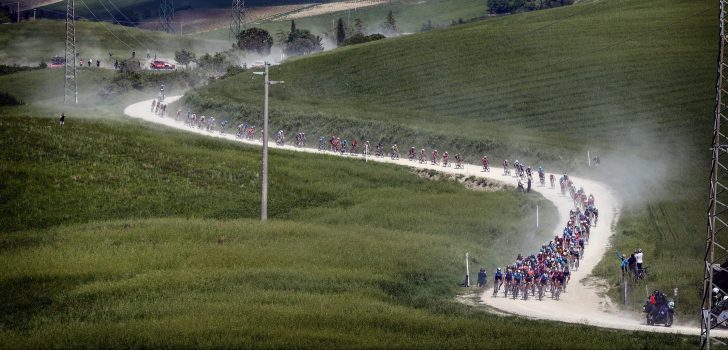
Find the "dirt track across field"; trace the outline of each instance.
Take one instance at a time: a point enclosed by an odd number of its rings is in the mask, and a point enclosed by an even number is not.
[[[547,297],[540,301],[535,298],[527,300],[504,298],[502,292],[496,297],[492,297],[492,289],[485,290],[474,304],[484,304],[508,314],[517,315],[529,318],[568,322],[616,329],[700,335],[700,326],[680,325],[679,319],[671,328],[660,326],[647,326],[643,318],[636,315],[627,315],[611,304],[609,299],[600,293],[599,281],[590,276],[595,266],[608,250],[610,237],[614,234],[614,228],[619,217],[621,207],[617,194],[605,185],[596,181],[570,176],[577,187],[583,187],[587,193],[594,193],[596,206],[600,209],[598,225],[592,229],[590,242],[587,246],[579,269],[574,271],[566,292],[561,294],[561,300],[555,301]],[[503,173],[502,167],[494,163],[490,172],[483,172],[480,165],[466,164],[463,169],[410,161],[405,158],[393,160],[387,157],[383,158],[356,156],[364,161],[372,161],[396,164],[415,168],[436,170],[440,172],[487,178],[515,186],[517,182],[517,178]],[[237,139],[232,135],[224,135],[186,126],[182,120],[176,121],[171,110],[166,118],[159,117],[150,112],[152,99],[129,105],[123,112],[128,116],[186,131],[209,136],[251,144],[260,145],[260,142]],[[547,186],[534,185],[533,189],[555,205],[559,215],[557,228],[553,235],[561,235],[561,231],[569,218],[569,211],[574,207],[570,197],[561,195],[558,185],[553,189]],[[268,147],[293,151],[335,156],[330,152],[321,152],[312,148],[299,148],[288,145],[278,147],[273,141]],[[714,330],[710,332],[715,337],[728,338],[728,330]],[[173,96],[166,99],[168,103],[175,101],[181,96]],[[317,140],[309,140],[309,143],[317,143]],[[619,264],[615,255],[614,264]],[[533,247],[534,252],[540,247]]]
[[[345,11],[350,10],[355,10],[361,8],[381,5],[387,3],[387,0],[363,0],[359,1],[345,1],[333,2],[318,4],[276,19],[277,20],[288,20],[314,16],[330,13]]]

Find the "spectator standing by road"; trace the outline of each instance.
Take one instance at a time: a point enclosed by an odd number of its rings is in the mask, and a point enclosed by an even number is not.
[[[60,115],[60,126],[63,127],[65,122],[65,113],[62,113],[61,117]]]
[[[636,261],[635,254],[631,254],[629,259],[626,261],[628,261],[629,271],[634,272],[636,271]]]
[[[634,255],[636,262],[637,271],[642,270],[643,266],[643,253],[641,249],[637,249],[634,254]]]

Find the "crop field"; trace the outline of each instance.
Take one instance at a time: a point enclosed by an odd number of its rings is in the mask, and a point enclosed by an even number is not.
[[[316,16],[324,14],[341,12],[345,11],[356,10],[367,7],[381,5],[387,3],[387,1],[381,0],[366,0],[362,1],[342,1],[319,4],[315,6],[302,11],[298,11],[294,13],[275,19],[278,20],[288,20]]]
[[[231,19],[230,9],[226,8],[209,8],[207,9],[192,9],[177,11],[175,13],[175,21],[182,24],[182,30],[185,34],[221,29],[228,30]],[[244,20],[246,25],[275,18],[307,8],[312,6],[312,4],[294,4],[290,5],[247,7]],[[139,25],[140,28],[154,30],[158,29],[158,19],[150,19]]]
[[[147,50],[152,55],[169,58],[174,58],[174,52],[183,48],[214,52],[228,49],[230,44],[224,41],[201,40],[193,38],[170,35],[164,33],[124,27],[107,23],[80,21],[76,24],[77,51],[82,59],[100,59],[105,68],[113,67],[115,58],[131,58],[132,51],[136,51],[137,57],[145,57]],[[65,22],[53,20],[38,20],[0,26],[0,63],[7,64],[32,65],[36,67],[42,60],[49,62],[51,57],[64,54]]]
[[[340,17],[352,27],[355,19],[360,19],[369,33],[376,33],[380,31],[380,26],[384,21],[389,11],[393,12],[398,28],[402,33],[415,33],[419,32],[423,24],[430,21],[435,25],[449,25],[453,20],[477,18],[485,15],[487,8],[483,0],[395,0],[380,5],[328,13],[309,17],[295,19],[298,28],[309,30],[318,35],[324,34],[334,38],[334,24]],[[267,30],[272,34],[290,29],[290,21],[285,21],[272,20],[255,25]],[[202,33],[194,35],[200,38],[217,39],[224,39],[227,35],[224,29]]]

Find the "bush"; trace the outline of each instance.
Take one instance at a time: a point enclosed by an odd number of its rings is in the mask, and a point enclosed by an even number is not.
[[[381,34],[374,34],[366,36],[362,34],[358,33],[348,38],[341,43],[341,46],[352,45],[360,44],[383,39],[387,38]]]
[[[25,104],[23,102],[12,95],[4,92],[0,92],[0,106],[16,106]]]

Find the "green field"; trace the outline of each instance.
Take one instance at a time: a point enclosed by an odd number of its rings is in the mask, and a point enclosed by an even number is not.
[[[0,258],[1,308],[0,348],[99,347],[458,348],[686,348],[698,343],[694,337],[617,331],[494,315],[456,302],[465,251],[472,253],[471,268],[486,266],[489,271],[536,247],[543,239],[530,228],[537,203],[544,218],[554,218],[554,208],[537,195],[520,196],[510,191],[474,192],[451,180],[425,180],[406,168],[323,156],[271,151],[270,222],[259,224],[259,149],[148,125],[121,117],[121,107],[150,93],[136,92],[104,102],[96,93],[115,72],[89,68],[80,73],[82,104],[74,108],[60,108],[61,71],[41,70],[0,76],[0,91],[12,94],[30,105],[0,108]],[[696,320],[701,289],[706,174],[715,67],[715,10],[709,1],[584,1],[569,7],[501,17],[430,33],[395,38],[291,60],[272,69],[272,79],[287,81],[271,88],[272,130],[304,131],[313,136],[336,134],[346,138],[463,152],[470,161],[484,154],[545,165],[548,171],[569,171],[608,182],[625,201],[613,244],[622,253],[641,247],[652,272],[650,280],[631,289],[629,308],[640,305],[644,290],[681,288],[677,320]],[[186,93],[184,104],[221,120],[259,122],[262,82],[247,72]],[[37,25],[56,32],[60,22],[41,21],[0,27],[7,61],[26,51],[27,59],[49,55],[57,48],[10,39],[15,35],[30,40]],[[91,30],[87,47],[102,53],[111,45],[122,56],[127,49],[98,23],[80,23]],[[595,271],[611,285],[610,296],[617,297],[616,260],[611,249]],[[173,42],[166,50],[205,44],[203,39],[158,37]],[[602,155],[603,167],[584,169],[586,149]],[[70,118],[62,130],[54,117],[63,109]],[[107,26],[113,33],[127,33],[122,28]],[[545,222],[547,229],[564,223]]]
[[[658,336],[500,317],[473,310],[452,300],[462,276],[462,255],[471,251],[473,266],[492,266],[540,240],[529,228],[535,204],[539,203],[544,218],[553,217],[553,207],[538,196],[521,197],[512,192],[473,192],[450,180],[424,180],[404,168],[315,155],[299,155],[274,151],[271,156],[271,222],[262,226],[258,221],[258,149],[114,118],[96,122],[72,116],[62,130],[53,119],[33,117],[33,108],[3,109],[1,114],[2,230],[0,237],[3,294],[2,347],[201,347],[480,347],[484,344],[518,348],[527,344],[614,347],[643,347],[657,342]],[[696,340],[677,336],[659,336],[661,344],[678,347]]]
[[[185,48],[201,52],[215,52],[228,49],[230,45],[227,41],[204,40],[188,37],[180,37],[159,32],[119,26],[108,23],[81,21],[76,22],[76,45],[80,59],[102,60],[103,67],[110,68],[114,66],[114,60],[130,58],[134,50],[138,58],[145,58],[148,50],[151,57],[157,56],[166,59],[173,59],[175,51]],[[58,20],[36,20],[0,26],[0,63],[37,66],[41,61],[49,62],[52,56],[64,56],[65,40],[65,22]]]
[[[646,287],[681,290],[680,304],[684,317],[695,318],[701,292],[704,216],[710,130],[714,95],[716,24],[716,10],[708,1],[619,1],[586,1],[573,6],[497,18],[438,31],[345,48],[298,59],[272,68],[271,78],[287,82],[271,89],[272,128],[318,135],[334,134],[349,138],[397,143],[402,147],[461,149],[471,161],[487,153],[498,162],[505,158],[545,165],[547,170],[575,172],[605,181],[616,189],[625,203],[614,246],[623,253],[642,247],[654,272]],[[247,74],[229,79],[186,94],[185,103],[209,115],[259,123],[261,86]],[[608,279],[617,291],[614,250],[609,250],[597,274]],[[585,169],[587,151],[601,155],[603,167]],[[632,300],[639,304],[645,285],[638,285]]]

